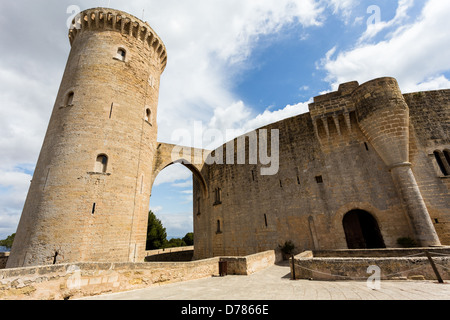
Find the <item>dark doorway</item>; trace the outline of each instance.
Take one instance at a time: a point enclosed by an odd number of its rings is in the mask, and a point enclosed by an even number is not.
[[[369,249],[386,248],[377,222],[371,214],[362,210],[353,210],[346,214],[343,220],[343,224],[347,242],[348,249]]]

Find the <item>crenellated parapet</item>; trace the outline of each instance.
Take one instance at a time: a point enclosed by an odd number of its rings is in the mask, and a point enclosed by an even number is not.
[[[107,8],[94,8],[83,11],[73,19],[69,32],[69,38],[71,46],[77,37],[77,35],[87,30],[95,30],[116,31],[128,37],[133,37],[143,42],[157,56],[159,56],[162,71],[164,70],[167,64],[167,53],[165,45],[152,28],[145,22],[131,15],[121,11]]]
[[[308,106],[316,135],[321,142],[329,139],[334,136],[339,136],[352,131],[352,121],[354,124],[355,112],[355,105],[351,98],[351,92],[359,86],[358,82],[355,81],[346,83],[340,85],[338,91],[328,93],[314,98],[314,102]]]

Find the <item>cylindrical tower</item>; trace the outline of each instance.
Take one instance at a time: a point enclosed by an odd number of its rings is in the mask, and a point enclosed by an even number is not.
[[[380,78],[368,82],[362,85],[353,92],[352,97],[356,105],[358,122],[363,133],[389,168],[400,195],[404,202],[416,234],[416,238],[422,246],[439,246],[440,242],[430,217],[412,170],[412,166],[409,160],[409,109],[396,80],[392,78]]]
[[[26,266],[88,261],[107,262],[134,262],[143,260],[145,248],[153,155],[156,151],[157,127],[156,119],[160,76],[166,66],[167,58],[165,45],[148,24],[124,12],[103,8],[85,10],[74,21],[68,36],[72,47],[60,88],[23,211],[7,268]]]

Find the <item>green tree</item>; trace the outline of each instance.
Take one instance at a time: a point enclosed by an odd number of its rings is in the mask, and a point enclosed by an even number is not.
[[[167,241],[167,235],[166,230],[163,226],[161,222],[152,211],[150,211],[148,221],[147,237],[146,246],[146,250],[154,250],[163,248]]]
[[[15,237],[15,233],[9,236],[5,239],[4,240],[0,240],[0,246],[3,246],[9,249],[11,249]]]
[[[182,239],[188,247],[189,246],[193,246],[194,244],[194,234],[192,233],[187,233],[183,239]]]
[[[171,248],[182,247],[186,246],[186,243],[181,239],[177,238],[173,238],[167,242],[166,243],[164,246],[164,248]]]

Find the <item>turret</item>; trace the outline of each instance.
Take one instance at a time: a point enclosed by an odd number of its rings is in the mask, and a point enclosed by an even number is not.
[[[392,78],[380,78],[368,82],[358,87],[352,94],[352,98],[355,104],[358,123],[362,131],[389,169],[396,185],[400,196],[403,200],[415,231],[418,242],[423,246],[439,246],[440,242],[432,222],[413,173],[409,159],[409,109],[399,88],[397,81]]]

